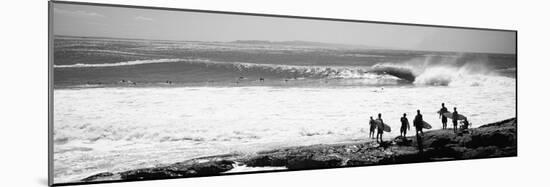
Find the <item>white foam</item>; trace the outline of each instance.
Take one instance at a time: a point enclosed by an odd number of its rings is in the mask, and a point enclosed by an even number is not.
[[[468,116],[474,126],[501,120],[515,116],[515,81],[511,79],[502,84],[484,84],[474,87],[428,87],[424,86],[408,87],[388,87],[384,89],[372,87],[344,88],[282,88],[260,87],[217,87],[141,88],[103,88],[54,90],[54,139],[61,140],[53,148],[62,153],[53,155],[56,168],[55,180],[61,182],[76,180],[98,172],[107,171],[113,172],[159,164],[166,164],[203,156],[239,152],[248,152],[284,146],[342,142],[368,138],[368,118],[382,112],[384,121],[394,129],[399,129],[399,119],[404,111],[408,113],[411,121],[415,111],[420,108],[424,114],[424,119],[437,129],[440,125],[436,112],[443,101],[449,107],[458,107],[458,112]],[[395,136],[399,133],[395,131],[385,135],[385,137]],[[85,151],[61,151],[63,150],[87,150]],[[81,149],[70,149],[77,146]]]
[[[108,63],[88,64],[84,64],[80,63],[68,65],[54,65],[54,68],[75,68],[96,67],[108,67],[127,66],[144,64],[163,63],[175,62],[187,60],[189,59],[154,59],[152,60],[141,60],[129,61],[114,63]]]

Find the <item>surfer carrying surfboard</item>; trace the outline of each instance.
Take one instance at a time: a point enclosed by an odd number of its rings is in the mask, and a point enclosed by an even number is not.
[[[447,117],[442,114],[449,112],[448,111],[448,109],[446,108],[444,103],[441,104],[442,108],[439,111],[439,117],[442,121],[443,129],[446,129],[447,127]]]
[[[424,124],[423,117],[419,110],[417,110],[417,114],[414,119],[413,121],[413,125],[415,126],[416,131],[416,135],[419,152],[421,155],[423,152],[423,139],[422,141],[423,131],[422,131]],[[420,134],[418,133],[420,130]]]
[[[423,126],[423,117],[421,113],[420,114],[420,110],[417,110],[417,114],[414,119],[413,122],[413,126],[414,124],[416,131],[417,136],[418,134],[419,131],[423,136],[423,130],[422,132]]]
[[[377,140],[377,143],[380,138],[380,143],[382,143],[383,142],[382,137],[384,130],[384,123],[381,117],[382,116],[380,112],[378,115],[377,121],[378,119],[380,123],[377,124],[377,131],[376,142]]]
[[[374,135],[376,128],[376,123],[372,116],[370,116],[369,126],[370,124],[369,138],[374,139]]]
[[[400,119],[401,121],[400,135],[404,138],[406,138],[406,134],[407,130],[410,130],[410,127],[409,122],[406,116],[406,113],[404,113],[402,118]]]
[[[452,108],[454,109],[454,113],[453,111],[452,115],[453,131],[456,133],[458,129],[457,130],[458,122],[458,116],[459,118],[458,114],[457,109],[456,107]]]

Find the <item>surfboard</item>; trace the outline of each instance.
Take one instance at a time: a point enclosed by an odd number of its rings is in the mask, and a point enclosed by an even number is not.
[[[426,129],[431,129],[432,127],[430,124],[425,121],[423,121],[423,128]]]
[[[386,132],[391,132],[391,128],[390,126],[386,124],[381,122],[380,120],[376,119],[377,120],[373,120],[375,121],[377,125],[383,125],[384,128],[382,129]]]
[[[452,119],[452,113],[450,112],[445,112],[447,113],[443,113],[443,117],[444,116],[448,118]],[[458,114],[458,120],[465,120],[466,118],[466,117],[460,114]]]

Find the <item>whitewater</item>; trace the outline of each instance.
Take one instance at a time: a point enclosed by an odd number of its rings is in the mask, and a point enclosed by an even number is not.
[[[474,127],[516,116],[516,97],[515,56],[510,54],[471,54],[386,50],[338,49],[307,46],[252,45],[239,43],[126,41],[89,39],[57,38],[54,64],[53,119],[54,183],[73,182],[97,173],[122,171],[169,164],[199,157],[233,153],[242,154],[290,146],[368,141],[369,117],[381,113],[384,120],[394,131],[384,134],[384,140],[390,140],[399,134],[400,118],[405,112],[411,122],[417,110],[421,110],[425,120],[436,129],[442,128],[437,112],[444,101],[449,110],[456,106],[459,113],[465,115]]]
[[[450,107],[457,107],[460,113],[468,116],[474,127],[515,116],[515,80],[510,78],[501,78],[497,84],[485,85],[462,85],[442,87],[428,86],[320,88],[243,87],[188,87],[166,88],[119,88],[63,89],[54,91],[55,110],[54,114],[55,174],[57,182],[66,182],[80,179],[90,174],[106,171],[120,171],[159,164],[167,164],[197,157],[229,153],[247,153],[265,149],[287,146],[345,142],[366,140],[368,136],[368,118],[381,113],[385,122],[395,130],[385,135],[386,139],[398,135],[399,119],[403,113],[407,113],[411,121],[415,110],[420,109],[424,115],[424,119],[436,128],[441,128],[436,112],[443,101]]]

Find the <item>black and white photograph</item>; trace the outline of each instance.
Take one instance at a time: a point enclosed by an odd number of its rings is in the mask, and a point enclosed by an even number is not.
[[[384,165],[517,156],[517,30],[469,28],[239,13],[105,5],[49,1],[50,34],[50,89],[51,93],[50,140],[50,179],[53,184],[77,184],[164,179],[365,166],[377,167]]]

